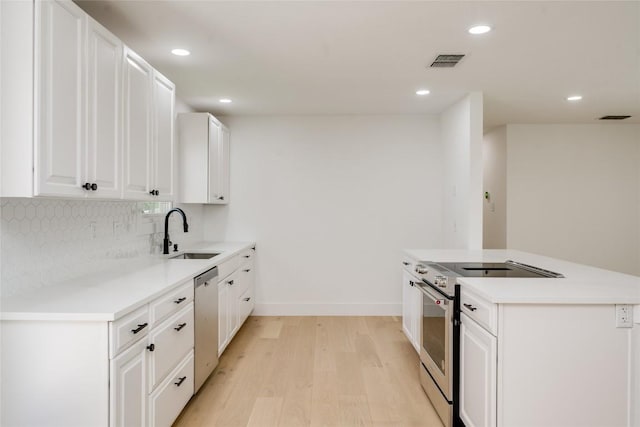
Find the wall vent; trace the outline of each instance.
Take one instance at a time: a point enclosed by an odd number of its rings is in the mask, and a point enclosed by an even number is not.
[[[462,54],[439,54],[430,66],[430,67],[441,68],[449,68],[453,67],[459,63],[461,59],[466,55]]]
[[[601,117],[600,116],[599,120],[622,120],[627,119],[631,117],[630,115],[606,115]]]

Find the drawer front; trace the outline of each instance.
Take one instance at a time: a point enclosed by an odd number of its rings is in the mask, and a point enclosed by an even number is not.
[[[218,280],[220,281],[224,279],[228,276],[234,271],[238,268],[240,262],[238,256],[235,256],[229,259],[218,265]]]
[[[253,310],[255,302],[253,295],[253,289],[249,287],[239,298],[239,303],[238,301],[239,309],[240,325],[244,323],[244,322]]]
[[[153,351],[149,351],[149,390],[153,390],[178,363],[194,346],[194,305],[192,301],[187,307],[168,319],[149,333],[149,345],[153,345]]]
[[[498,313],[497,304],[494,304],[475,294],[465,290],[463,286],[461,293],[461,303],[460,310],[464,313],[484,327],[490,332],[497,337],[497,319]]]
[[[194,288],[193,281],[189,279],[189,281],[153,301],[149,306],[150,316],[150,322],[152,326],[154,326],[172,314],[178,311],[189,304],[194,299]]]
[[[249,259],[249,260],[243,264],[238,271],[236,276],[238,281],[238,287],[236,290],[237,294],[239,295],[247,291],[252,283],[254,275],[254,270],[253,259]]]
[[[178,416],[193,394],[194,390],[194,356],[192,350],[169,375],[149,398],[149,426],[154,427],[170,427]]]
[[[109,323],[109,344],[110,358],[114,358],[117,354],[139,339],[147,335],[150,324],[148,308],[146,304],[145,306],[115,321]]]
[[[241,252],[239,255],[240,264],[243,266],[245,263],[253,260],[255,254],[255,250],[251,248],[250,248]]]

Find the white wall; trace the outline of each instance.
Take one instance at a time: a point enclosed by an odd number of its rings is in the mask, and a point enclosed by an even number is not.
[[[471,93],[464,98],[447,109],[440,115],[441,137],[444,155],[443,159],[444,169],[442,177],[443,183],[443,215],[444,247],[462,249],[482,249],[482,243],[482,108],[482,93]]]
[[[640,276],[640,125],[626,124],[595,124],[591,125],[507,125],[507,246],[512,249],[519,249]]]
[[[437,117],[423,116],[291,116],[287,117],[234,117],[221,119],[231,130],[231,201],[229,206],[205,206],[205,237],[212,240],[257,240],[257,314],[400,314],[401,290],[399,283],[401,250],[405,248],[442,248],[441,216],[443,210],[438,206],[441,196],[439,124]]]
[[[485,134],[483,140],[483,192],[489,192],[489,199],[484,199],[483,204],[483,249],[506,249],[506,226],[507,222],[506,211],[506,141],[506,126],[501,126]]]

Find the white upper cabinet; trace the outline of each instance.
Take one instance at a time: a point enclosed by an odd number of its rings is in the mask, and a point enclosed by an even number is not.
[[[98,190],[87,192],[89,197],[95,195],[100,197],[117,198],[121,196],[121,107],[121,86],[123,46],[120,40],[92,19],[88,17],[87,26],[87,53],[88,57],[87,70],[87,112],[88,116],[87,123],[88,132],[86,142],[86,160],[85,183],[96,184]]]
[[[185,113],[179,115],[180,165],[180,201],[184,203],[227,204],[229,200],[230,144],[230,134],[228,129],[214,117],[208,113]]]
[[[152,129],[151,125],[152,101],[152,86],[153,70],[151,66],[133,51],[125,47],[124,60],[123,86],[124,134],[124,177],[124,197],[132,199],[145,199],[153,197],[151,185],[151,153]]]
[[[2,2],[1,24],[0,75],[2,86],[0,117],[2,124],[2,159],[0,197],[54,196],[59,197],[153,200],[174,200],[176,192],[176,179],[174,131],[175,86],[130,49],[125,48],[120,40],[91,18],[70,0]]]
[[[175,85],[158,72],[154,72],[153,79],[153,168],[154,195],[157,190],[156,198],[163,200],[173,200],[176,192],[176,174],[174,132]]]
[[[35,195],[84,196],[85,190],[81,187],[83,175],[83,145],[85,128],[84,73],[83,69],[85,61],[85,13],[71,1],[36,2],[36,81],[36,108],[35,157]]]
[[[173,83],[157,72],[136,53],[125,47],[123,100],[124,104],[124,198],[141,200],[173,200],[175,193],[175,166],[174,121],[175,87]]]

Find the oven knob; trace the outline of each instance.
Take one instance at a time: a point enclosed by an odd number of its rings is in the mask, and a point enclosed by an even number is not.
[[[415,268],[416,273],[421,274],[426,274],[428,271],[426,267],[424,265],[418,264]]]

